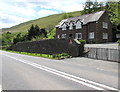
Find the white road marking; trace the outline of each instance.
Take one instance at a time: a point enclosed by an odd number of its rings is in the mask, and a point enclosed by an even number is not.
[[[2,86],[0,84],[0,92],[2,92]]]
[[[92,81],[82,78],[76,76],[63,72],[59,71],[55,69],[51,68],[45,66],[30,62],[30,61],[19,59],[8,55],[4,54],[6,56],[14,59],[24,63],[35,67],[40,69],[51,73],[62,77],[73,81],[81,84],[95,89],[98,90],[107,90],[105,89],[110,90],[119,90],[116,88],[114,88],[103,84]]]

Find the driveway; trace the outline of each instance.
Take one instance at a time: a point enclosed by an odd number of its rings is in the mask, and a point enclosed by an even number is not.
[[[106,43],[102,44],[85,44],[85,47],[89,47],[100,48],[105,48],[118,49],[119,45],[118,47],[118,43]]]

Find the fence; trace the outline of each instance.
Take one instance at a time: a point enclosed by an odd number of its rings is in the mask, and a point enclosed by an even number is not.
[[[112,61],[120,62],[120,49],[115,49],[101,48],[93,48],[85,47],[85,51],[89,51],[85,54],[85,57],[97,59],[103,60]]]

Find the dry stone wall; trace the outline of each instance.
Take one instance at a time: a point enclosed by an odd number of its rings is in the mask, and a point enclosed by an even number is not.
[[[77,44],[74,40],[70,41],[71,40],[57,39],[46,39],[48,40],[44,40],[29,42],[21,42],[16,44],[12,46],[12,50],[22,52],[36,53],[45,54],[57,54],[64,53],[68,53],[73,56],[82,56],[83,52],[83,45],[81,44]]]

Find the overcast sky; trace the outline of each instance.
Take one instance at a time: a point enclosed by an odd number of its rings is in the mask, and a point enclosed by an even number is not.
[[[0,0],[0,28],[12,27],[13,26],[23,22],[39,18],[54,14],[56,14],[64,12],[68,12],[79,11],[83,9],[83,4],[85,0]],[[104,0],[100,0],[102,1]]]

